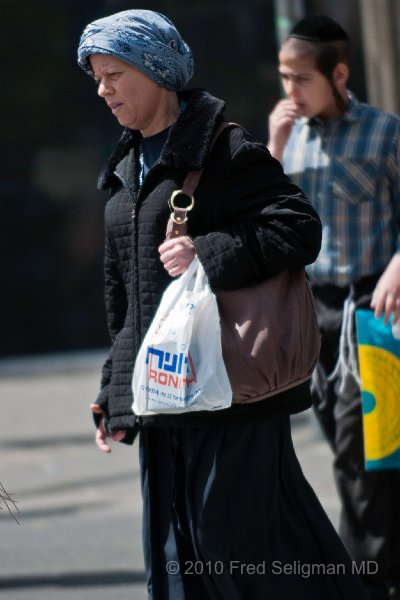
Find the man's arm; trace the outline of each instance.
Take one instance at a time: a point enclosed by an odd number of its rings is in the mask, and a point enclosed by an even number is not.
[[[372,296],[371,306],[374,310],[376,319],[384,312],[384,321],[387,323],[392,312],[396,322],[400,315],[400,253],[396,253],[391,260],[378,282]]]
[[[275,105],[275,107],[269,116],[269,138],[267,146],[272,156],[277,160],[282,163],[284,150],[293,127],[295,121],[299,116],[294,103],[289,100],[282,100]]]

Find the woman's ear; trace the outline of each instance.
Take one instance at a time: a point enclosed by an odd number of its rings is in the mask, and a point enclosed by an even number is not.
[[[333,71],[333,80],[337,87],[345,87],[346,84],[349,77],[349,70],[348,66],[344,63],[338,63],[335,67]]]

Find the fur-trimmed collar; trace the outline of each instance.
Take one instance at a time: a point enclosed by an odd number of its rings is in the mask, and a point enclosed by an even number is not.
[[[225,103],[221,100],[200,89],[193,89],[179,93],[180,98],[188,104],[171,128],[168,138],[161,155],[160,162],[185,171],[195,170],[202,167],[208,154],[213,134],[218,124],[222,120],[225,107]],[[98,182],[98,188],[103,190],[112,186],[115,168],[134,146],[139,145],[140,133],[129,129],[125,129],[117,145],[101,173]]]

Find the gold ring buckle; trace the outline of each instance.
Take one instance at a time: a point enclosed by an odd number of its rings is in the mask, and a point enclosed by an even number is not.
[[[186,196],[190,198],[191,202],[188,207],[177,207],[183,209],[187,211],[191,211],[194,206],[195,201],[194,200],[194,195],[190,196],[184,193],[183,193],[182,189],[173,192],[169,201],[169,205],[172,211],[176,210],[175,209],[175,199],[178,195],[182,195]]]

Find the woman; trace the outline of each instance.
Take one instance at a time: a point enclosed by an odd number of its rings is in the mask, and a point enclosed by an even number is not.
[[[233,289],[257,282],[287,268],[303,266],[315,260],[319,250],[321,231],[320,220],[300,190],[292,184],[264,146],[238,126],[224,131],[208,156],[213,134],[223,118],[225,103],[201,90],[181,91],[193,74],[193,59],[189,48],[167,17],[151,11],[130,10],[95,21],[84,30],[78,50],[79,65],[97,81],[99,93],[124,129],[122,137],[101,175],[98,186],[111,192],[106,208],[106,299],[112,349],[103,371],[101,391],[93,410],[97,426],[97,444],[102,451],[110,452],[107,436],[129,443],[140,430],[140,456],[144,507],[143,540],[149,598],[156,600],[208,599],[255,600],[267,598],[360,599],[365,597],[341,543],[302,474],[292,446],[288,414],[303,410],[311,405],[307,383],[280,394],[280,412],[267,401],[213,412],[137,417],[132,412],[131,380],[135,357],[166,287],[173,278],[184,272],[197,253],[213,288]],[[164,241],[171,193],[180,188],[187,172],[206,166],[190,214],[188,236]],[[302,565],[338,563],[345,573],[329,575],[283,574],[296,562]]]

